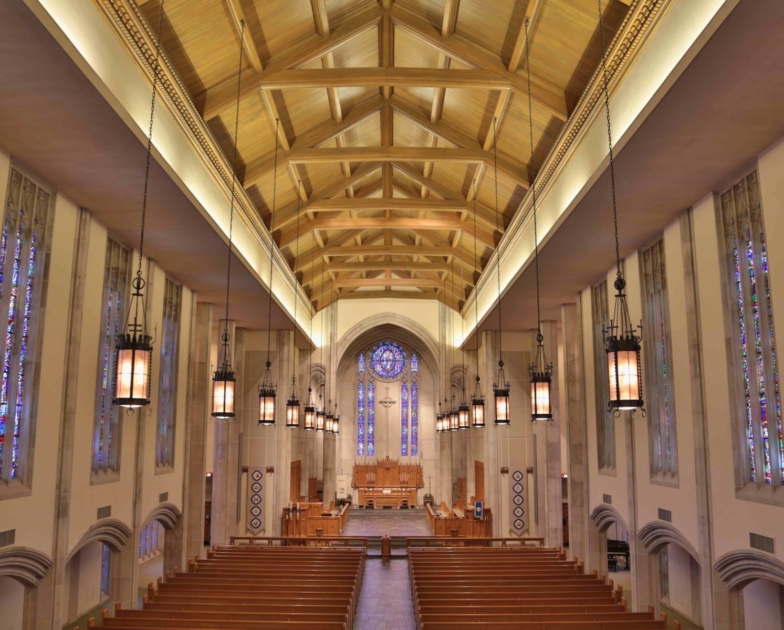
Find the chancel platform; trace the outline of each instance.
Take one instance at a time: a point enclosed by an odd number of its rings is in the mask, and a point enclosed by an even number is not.
[[[421,464],[404,464],[388,458],[373,463],[355,464],[353,469],[352,486],[358,490],[358,505],[376,508],[389,506],[399,508],[404,506],[413,508],[417,503],[417,490],[423,487],[423,476]]]

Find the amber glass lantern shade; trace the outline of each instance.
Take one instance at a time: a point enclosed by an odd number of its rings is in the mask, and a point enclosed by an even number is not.
[[[326,415],[324,410],[322,408],[316,412],[316,431],[323,432],[325,428]]]
[[[340,417],[339,415],[335,415],[333,419],[332,428],[332,432],[335,436],[339,434],[339,425]]]
[[[147,335],[126,334],[118,337],[117,345],[115,353],[115,366],[114,379],[115,383],[113,403],[121,407],[132,409],[148,406],[150,402],[150,375],[151,371],[152,349],[151,337]]]
[[[316,421],[316,409],[314,405],[310,402],[304,406],[304,429],[307,431],[311,431],[315,429]]]
[[[499,368],[497,378],[497,382],[493,383],[493,388],[495,403],[495,426],[506,426],[510,425],[510,401],[509,397],[510,387],[509,383],[505,380],[504,365],[503,361],[499,360]]]
[[[449,414],[449,431],[459,431],[459,413],[456,409],[452,409]]]
[[[615,297],[615,316],[605,331],[605,340],[608,363],[609,391],[609,408],[616,410],[633,410],[644,407],[643,397],[641,359],[641,325],[635,329],[631,323],[624,292],[625,282],[619,275],[614,284],[618,292]]]
[[[300,404],[298,398],[288,398],[286,405],[286,427],[292,429],[299,428],[300,424]]]
[[[538,343],[535,361],[529,365],[529,372],[531,388],[531,403],[532,407],[531,416],[532,423],[542,420],[552,421],[551,388],[553,369],[552,363],[548,365],[543,342],[544,338],[540,331],[537,336]]]
[[[470,427],[470,408],[466,402],[462,402],[458,409],[458,426],[459,430],[468,430]]]
[[[484,397],[473,397],[471,403],[471,410],[472,428],[485,428],[484,403]]]
[[[259,391],[259,419],[258,424],[262,426],[271,426],[275,424],[275,413],[276,391],[273,389],[269,389],[261,388]]]
[[[236,377],[234,372],[230,370],[218,370],[214,373],[213,386],[213,400],[212,417],[219,419],[230,419],[235,417],[235,393]]]

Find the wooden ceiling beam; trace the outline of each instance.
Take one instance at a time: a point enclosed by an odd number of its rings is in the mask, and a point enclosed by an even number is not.
[[[332,282],[332,288],[349,288],[372,287],[404,287],[427,288],[438,288],[442,285],[440,280],[424,279],[413,279],[389,278],[383,276],[379,278],[338,279]]]
[[[365,271],[385,271],[388,269],[392,270],[411,271],[424,271],[435,272],[448,270],[448,265],[444,262],[432,262],[396,261],[379,261],[345,262],[341,263],[333,262],[326,266],[328,270],[338,272]]]
[[[248,59],[255,72],[259,73],[263,71],[262,63],[257,48],[249,30],[243,40],[243,48]],[[245,17],[240,0],[226,0],[227,5],[236,29],[238,33],[242,33],[242,23],[245,22]]]
[[[375,87],[394,86],[438,88],[443,87],[477,89],[510,89],[511,85],[510,81],[494,72],[483,70],[462,70],[395,67],[367,67],[363,68],[298,69],[285,69],[272,74],[265,73],[258,82],[258,87],[265,89],[313,88],[317,89],[333,87]]]
[[[243,72],[241,91],[241,96],[245,97],[259,90],[263,80],[285,69],[301,67],[319,59],[351,40],[376,27],[384,12],[375,4],[368,9],[344,22],[338,27],[332,30],[329,37],[322,37],[315,33],[293,45],[270,59],[264,72],[260,73],[250,70]],[[205,120],[210,120],[235,103],[237,90],[235,77],[231,77],[194,98]]]
[[[451,212],[462,212],[470,209],[470,205],[461,201],[433,199],[376,198],[364,199],[335,198],[337,199],[321,199],[308,205],[309,211],[316,213],[358,211],[377,211],[390,209],[394,211]]]
[[[513,91],[527,97],[527,83],[525,77],[509,71],[498,56],[466,39],[456,34],[446,38],[427,21],[417,16],[397,4],[389,10],[396,27],[401,28],[447,55],[471,67],[492,72],[508,81]],[[552,115],[564,121],[568,118],[568,109],[564,92],[547,84],[544,80],[532,76],[532,98]]]
[[[286,159],[298,163],[332,163],[344,160],[355,162],[423,162],[432,161],[462,163],[479,163],[491,158],[482,151],[474,149],[434,148],[422,147],[408,147],[391,146],[387,147],[355,147],[304,149]]]
[[[302,148],[311,148],[320,146],[359,124],[380,110],[383,105],[383,100],[378,97],[374,97],[359,104],[340,122],[329,120],[312,128],[297,138],[292,146],[292,153],[278,156],[278,162],[283,163]],[[266,176],[273,171],[275,159],[273,154],[250,163],[246,168],[243,186],[247,188],[256,184]]]
[[[462,221],[458,218],[425,219],[419,218],[381,217],[359,218],[321,218],[306,222],[301,222],[298,229],[300,238],[314,230],[380,229],[389,230],[395,229],[406,230],[444,230],[473,233],[474,229],[472,224]],[[281,248],[289,245],[297,239],[297,228],[293,227],[281,233],[279,244]],[[493,234],[477,227],[477,238],[487,245],[494,247],[495,243]]]

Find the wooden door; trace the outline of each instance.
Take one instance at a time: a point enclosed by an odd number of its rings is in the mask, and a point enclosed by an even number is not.
[[[467,502],[467,478],[458,478],[458,500],[464,507]]]
[[[301,460],[291,462],[290,487],[290,500],[293,504],[299,501],[299,497],[301,477]]]
[[[485,499],[485,484],[484,475],[485,471],[483,462],[475,461],[475,497],[476,501],[481,501],[484,505]]]
[[[317,478],[312,477],[308,479],[308,501],[316,501],[318,497],[318,482]]]

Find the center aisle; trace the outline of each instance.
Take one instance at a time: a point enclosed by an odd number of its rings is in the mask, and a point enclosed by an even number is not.
[[[410,581],[408,559],[399,556],[391,561],[382,561],[377,555],[374,559],[371,555],[367,561],[353,630],[415,630],[414,608]],[[397,510],[363,511],[365,510],[351,510],[350,516],[341,536],[430,536],[431,534],[422,511],[409,512]]]

